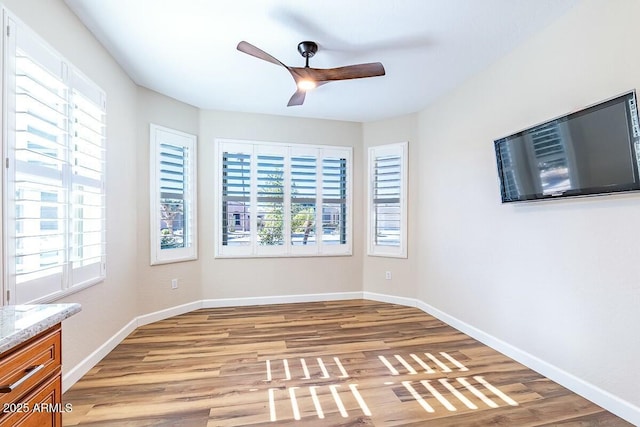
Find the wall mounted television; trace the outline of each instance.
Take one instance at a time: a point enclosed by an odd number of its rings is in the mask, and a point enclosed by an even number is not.
[[[494,141],[500,184],[502,203],[597,195],[640,190],[640,131],[635,90],[573,113],[557,118]]]

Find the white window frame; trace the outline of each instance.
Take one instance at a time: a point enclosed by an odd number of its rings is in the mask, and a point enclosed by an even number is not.
[[[368,239],[368,255],[386,257],[407,258],[407,231],[408,227],[407,204],[408,172],[408,142],[403,142],[369,147],[368,152],[368,230],[367,235]],[[376,216],[376,209],[378,202],[384,203],[375,197],[376,183],[376,160],[380,158],[387,158],[389,157],[397,157],[399,161],[400,170],[398,175],[400,188],[398,189],[399,219],[398,241],[397,244],[384,244],[377,241],[378,232]]]
[[[216,190],[214,194],[215,204],[215,258],[280,257],[319,256],[348,256],[352,254],[352,225],[353,221],[352,190],[352,147],[269,142],[226,139],[215,139],[215,162]],[[284,157],[283,178],[283,241],[277,245],[260,245],[258,235],[258,186],[256,158],[260,155],[271,155]],[[225,245],[223,241],[223,215],[227,214],[223,207],[223,156],[225,152],[246,155],[250,176],[246,180],[248,210],[242,220],[250,222],[246,245]],[[291,229],[291,208],[292,204],[291,185],[291,158],[295,156],[312,156],[316,158],[317,184],[315,199],[315,239],[312,244],[293,244]],[[327,177],[323,174],[325,162],[344,161],[344,198],[338,200],[323,198],[322,184]],[[337,215],[347,223],[338,228],[340,232],[337,243],[330,241],[333,237],[324,238],[324,206],[330,202],[344,207],[346,211]]]
[[[4,169],[3,178],[3,291],[2,304],[47,303],[104,281],[106,274],[106,170],[106,95],[98,86],[85,76],[27,26],[3,8],[3,45],[2,60],[4,84],[2,88],[3,110],[2,120]],[[44,142],[31,142],[42,136],[18,123],[23,118],[31,124],[38,113],[31,112],[37,102],[47,105],[48,101],[38,92],[54,81],[59,90],[55,110],[58,118],[56,139],[45,140],[52,148],[45,148]],[[26,258],[17,243],[30,239],[16,221],[40,221],[39,229],[40,249],[35,244],[31,254],[48,257],[49,250],[42,248],[42,242],[52,239],[48,233],[50,225],[54,227],[56,249],[53,264],[20,271],[18,258]],[[43,196],[49,190],[37,180],[47,180],[57,187],[55,200],[47,201],[43,198],[32,205],[38,215],[24,219],[17,216],[18,206],[31,206],[28,199],[20,201],[17,190],[23,185],[20,197],[27,193]],[[48,83],[40,82],[32,85],[32,89],[17,89],[17,81],[27,79],[17,75],[19,61],[31,61],[33,75],[47,76]],[[43,228],[43,209],[51,209],[56,216]],[[24,100],[27,96],[39,101],[29,101],[19,108],[18,100]],[[21,182],[31,183],[28,192]],[[35,222],[29,230],[38,230]],[[20,52],[28,59],[18,58]],[[50,166],[54,163],[58,164],[57,169]]]
[[[154,124],[150,124],[150,261],[151,265],[188,261],[197,259],[197,238],[198,234],[197,223],[197,136]],[[162,215],[162,188],[163,167],[162,160],[163,146],[170,146],[182,151],[184,155],[181,159],[184,163],[183,169],[182,194],[183,205],[182,216],[183,226],[182,247],[162,248],[162,236],[159,228],[163,220]]]

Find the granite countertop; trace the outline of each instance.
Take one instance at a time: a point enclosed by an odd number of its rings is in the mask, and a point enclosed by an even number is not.
[[[68,304],[49,304],[4,306],[0,307],[0,354],[24,342],[65,319],[77,313],[81,310],[80,304],[74,303]]]

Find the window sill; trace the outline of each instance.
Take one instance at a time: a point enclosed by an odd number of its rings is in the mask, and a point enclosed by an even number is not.
[[[313,254],[252,254],[248,255],[232,254],[217,254],[213,257],[216,259],[249,259],[272,258],[316,258],[339,257],[349,257],[353,255],[351,251],[343,253]]]
[[[45,304],[54,302],[99,284],[104,282],[106,278],[102,277],[97,279],[91,280],[68,289],[62,290],[25,303],[26,304]]]

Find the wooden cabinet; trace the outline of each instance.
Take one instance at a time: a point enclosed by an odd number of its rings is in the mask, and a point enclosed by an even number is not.
[[[63,409],[62,402],[61,367],[61,325],[58,324],[0,355],[0,426],[61,426]]]

